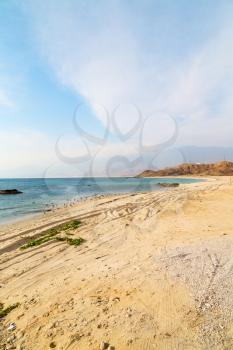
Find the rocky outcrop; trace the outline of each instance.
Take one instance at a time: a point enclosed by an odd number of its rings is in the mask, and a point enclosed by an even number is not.
[[[221,162],[220,162],[208,164],[185,163],[180,165],[176,167],[166,168],[165,169],[156,171],[152,170],[147,170],[138,175],[138,177],[147,177],[174,176],[189,175],[212,176],[233,176],[233,162],[223,161]]]
[[[0,190],[0,195],[14,195],[24,193],[16,189],[7,189],[5,190]]]
[[[158,183],[159,186],[164,187],[178,187],[179,185],[179,183]]]

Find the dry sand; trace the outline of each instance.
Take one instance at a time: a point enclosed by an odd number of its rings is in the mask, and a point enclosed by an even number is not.
[[[88,199],[68,208],[57,210],[36,218],[5,226],[0,227],[0,301],[6,306],[17,302],[21,305],[0,322],[0,349],[18,349],[33,350],[60,349],[98,350],[102,341],[108,343],[117,350],[184,349],[233,349],[233,282],[232,278],[233,262],[233,186],[228,178],[218,178],[211,181],[186,185],[160,192],[129,194]],[[51,242],[23,251],[19,249],[20,245],[46,228],[77,217],[83,223],[74,233],[87,241],[78,247],[72,247],[63,242]],[[6,328],[9,322],[15,322],[17,329],[9,334]]]

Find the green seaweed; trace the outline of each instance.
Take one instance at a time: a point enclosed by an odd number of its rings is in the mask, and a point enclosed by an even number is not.
[[[49,235],[51,236],[47,235],[49,236],[44,236],[37,239],[32,240],[25,244],[20,247],[21,251],[22,250],[32,247],[40,245],[54,239],[54,235]]]
[[[16,304],[13,304],[5,308],[4,308],[3,304],[1,304],[0,311],[0,319],[8,315],[9,313],[20,305],[19,303],[14,303]]]
[[[57,237],[58,234],[65,231],[73,230],[79,227],[81,223],[79,220],[71,220],[71,221],[64,223],[52,228],[43,231],[39,237],[31,240],[20,247],[21,251],[22,250],[33,247],[38,246],[49,241],[53,240],[66,241],[68,244],[73,245],[79,245],[84,241],[82,238],[72,239],[67,237],[61,238],[63,237]]]
[[[78,220],[73,220],[69,222],[67,222],[58,226],[58,228],[59,228],[63,231],[69,230],[72,229],[72,230],[78,228],[80,226],[81,222]]]
[[[56,237],[56,240],[60,241],[64,241],[68,243],[70,245],[78,246],[85,241],[84,240],[84,239],[80,237],[72,239],[73,238],[65,237]]]

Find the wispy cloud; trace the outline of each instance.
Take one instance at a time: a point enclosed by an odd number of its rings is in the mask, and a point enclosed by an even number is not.
[[[179,120],[182,119],[178,142],[182,144],[190,143],[195,144],[212,145],[216,144],[223,145],[232,143],[233,124],[231,115],[233,108],[232,96],[233,84],[233,51],[232,47],[233,25],[228,12],[218,17],[214,19],[218,24],[209,36],[203,39],[200,46],[191,47],[190,51],[184,55],[178,60],[172,57],[167,57],[161,53],[161,44],[158,38],[164,27],[153,29],[157,14],[155,5],[155,19],[146,10],[140,15],[134,16],[133,12],[123,1],[115,2],[100,1],[95,4],[84,2],[60,2],[50,1],[48,5],[34,0],[31,4],[30,15],[33,15],[37,43],[43,56],[47,61],[61,83],[69,87],[86,98],[104,104],[111,112],[118,103],[136,103],[140,108],[145,116],[157,110],[166,110]],[[153,33],[152,37],[145,37],[144,29],[140,23],[146,23]],[[125,115],[123,127],[127,128],[127,115]],[[154,130],[158,119],[154,113]],[[167,38],[167,46],[171,45],[172,41]],[[227,9],[232,12],[232,8]]]

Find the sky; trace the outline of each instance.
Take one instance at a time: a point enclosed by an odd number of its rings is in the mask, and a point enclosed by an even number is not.
[[[215,149],[232,149],[233,142],[233,2],[229,0],[144,0],[69,0],[65,1],[13,0],[0,0],[0,177],[51,177],[129,175],[143,169],[174,165],[188,160],[182,149],[199,147],[194,160],[202,149],[208,150],[206,160],[212,160]]]

